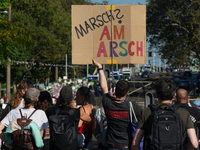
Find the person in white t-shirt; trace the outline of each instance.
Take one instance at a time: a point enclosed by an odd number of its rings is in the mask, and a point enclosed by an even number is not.
[[[0,121],[2,121],[7,114],[12,110],[10,109],[20,109],[24,107],[24,101],[23,97],[25,93],[27,90],[28,89],[33,87],[33,85],[32,81],[28,80],[25,80],[21,81],[17,88],[17,92],[15,94],[8,103],[6,107],[3,111],[1,115],[0,116]]]
[[[40,93],[40,91],[38,89],[34,88],[29,88],[26,92],[24,96],[25,106],[25,107],[21,109],[22,115],[24,117],[29,117],[35,109],[34,106],[38,100]],[[43,137],[44,129],[48,126],[49,126],[48,120],[46,115],[44,111],[37,109],[34,114],[29,118],[36,123],[40,131],[41,135],[41,137]],[[19,109],[14,109],[10,111],[1,122],[0,125],[0,138],[3,138],[3,135],[1,134],[3,129],[9,125],[14,119],[21,118],[21,117]]]

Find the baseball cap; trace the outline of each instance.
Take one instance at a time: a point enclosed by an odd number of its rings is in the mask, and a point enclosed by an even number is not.
[[[38,97],[39,99],[40,91],[38,89],[34,88],[29,88],[24,95],[24,100],[28,102],[28,103],[32,102],[37,101]]]
[[[59,98],[62,103],[69,102],[71,102],[73,98],[72,89],[72,87],[70,86],[65,86],[61,89]]]

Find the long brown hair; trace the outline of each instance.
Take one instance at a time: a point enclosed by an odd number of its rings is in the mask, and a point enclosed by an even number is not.
[[[24,90],[26,91],[23,92],[27,91],[26,90],[27,89],[32,85],[32,82],[28,80],[25,80],[21,81],[18,87],[17,91],[13,97],[11,99],[10,104],[12,109],[14,109],[18,107],[23,97],[24,93],[21,91]]]

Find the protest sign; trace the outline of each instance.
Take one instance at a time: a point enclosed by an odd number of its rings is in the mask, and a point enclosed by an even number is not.
[[[72,64],[91,64],[91,59],[94,58],[98,62],[102,64],[111,64],[111,58],[113,54],[113,64],[146,64],[146,5],[112,5],[112,9],[110,5],[72,5]]]

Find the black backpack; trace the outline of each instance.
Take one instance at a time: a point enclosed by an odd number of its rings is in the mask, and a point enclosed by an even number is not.
[[[32,133],[32,131],[28,129],[24,129],[24,127],[28,126],[32,120],[30,118],[35,112],[36,110],[33,111],[31,115],[27,118],[28,117],[24,118],[23,118],[22,114],[21,109],[19,109],[21,117],[17,119],[17,123],[21,128],[21,130],[17,130],[13,132],[12,131],[11,138],[13,144],[12,146],[12,150],[34,150],[36,148]]]
[[[170,106],[166,104],[162,104],[160,105],[149,105],[148,107],[151,109],[152,113],[148,119],[148,129],[146,134],[145,135],[145,145],[144,145],[146,150],[153,150],[151,149],[158,150],[183,150],[183,148],[185,137],[184,123],[180,115],[176,110],[180,107],[177,105]],[[163,106],[167,106],[165,107],[163,109]]]
[[[54,115],[51,115],[49,118],[50,137],[50,145],[51,149],[64,150],[70,149],[69,148],[69,146],[74,144],[78,144],[77,135],[77,128],[78,126],[76,124],[79,120],[80,119],[74,116],[73,115],[76,109],[71,107],[69,111],[61,108],[62,107],[54,107]]]

